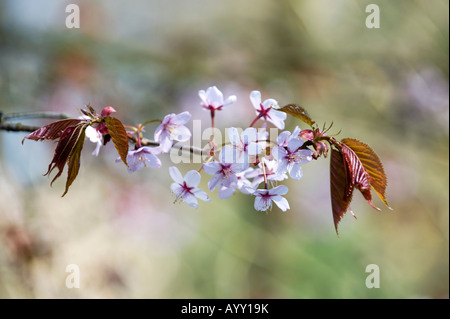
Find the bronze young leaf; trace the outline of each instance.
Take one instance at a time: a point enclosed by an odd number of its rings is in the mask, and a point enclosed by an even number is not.
[[[65,119],[59,121],[53,122],[47,125],[42,127],[35,131],[25,136],[22,141],[22,145],[25,139],[29,139],[37,141],[52,140],[59,138],[67,128],[75,126],[85,120],[79,119]]]
[[[117,151],[124,164],[128,166],[126,158],[128,153],[128,137],[125,129],[121,121],[111,116],[106,116],[105,123],[108,129],[109,133]]]
[[[307,112],[304,108],[298,105],[294,104],[288,104],[278,110],[286,113],[299,119],[307,124],[312,127],[312,125],[316,122],[311,119],[311,118]]]
[[[84,144],[85,136],[85,130],[87,126],[83,126],[81,129],[81,132],[71,153],[68,160],[68,173],[65,190],[62,196],[63,196],[67,193],[69,188],[73,182],[76,178],[78,174],[80,166],[80,162],[81,152]]]
[[[354,186],[351,182],[351,177],[344,161],[344,158],[340,150],[331,147],[330,172],[330,186],[332,210],[335,228],[338,234],[338,224],[349,208],[353,193]]]
[[[49,175],[55,167],[58,168],[58,172],[51,182],[51,186],[55,180],[60,177],[63,171],[65,165],[73,155],[79,161],[80,154],[84,140],[85,134],[85,130],[88,124],[81,125],[73,126],[66,128],[61,136],[56,148],[54,156],[45,175]],[[72,163],[72,168],[69,172],[68,179],[66,186],[66,190],[62,196],[66,194],[69,187],[75,178],[78,172],[79,166],[79,163],[77,168],[76,164]]]
[[[357,155],[359,159],[371,178],[370,183],[373,188],[384,203],[389,209],[392,209],[387,202],[385,195],[387,184],[387,178],[385,174],[383,166],[380,159],[374,151],[367,145],[355,139],[347,138],[340,141],[353,150],[353,152]]]
[[[373,205],[372,201],[371,190],[371,186],[370,184],[371,178],[358,157],[348,146],[342,143],[341,145],[341,149],[346,167],[350,174],[352,184],[355,188],[359,189],[362,194],[369,204],[371,206],[376,210],[380,210],[379,208]]]

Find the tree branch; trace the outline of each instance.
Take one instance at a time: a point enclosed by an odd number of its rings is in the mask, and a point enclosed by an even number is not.
[[[70,116],[65,114],[53,112],[45,112],[23,113],[11,113],[3,115],[3,114],[0,110],[0,130],[8,131],[13,132],[33,132],[41,128],[38,126],[24,125],[20,123],[4,123],[4,121],[15,119],[29,119],[33,118],[52,119],[66,119],[71,118]],[[173,147],[179,150],[182,149],[187,150],[192,154],[196,154],[203,155],[204,151],[200,148],[192,146],[184,146],[176,144]],[[158,142],[143,138],[141,141],[141,146],[159,146]],[[129,141],[136,145],[137,141],[135,137],[129,136]]]

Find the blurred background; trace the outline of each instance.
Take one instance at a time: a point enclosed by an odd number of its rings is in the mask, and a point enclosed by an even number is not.
[[[288,181],[291,210],[284,213],[275,207],[268,214],[254,211],[253,198],[238,193],[224,202],[211,192],[212,202],[201,202],[198,211],[182,203],[173,204],[168,167],[172,165],[168,156],[161,156],[163,166],[160,170],[146,169],[130,175],[123,165],[115,163],[116,153],[111,143],[102,148],[98,158],[91,155],[95,145],[86,141],[79,176],[63,199],[64,178],[49,186],[50,179],[43,176],[52,157],[55,144],[27,141],[21,145],[25,133],[0,132],[0,298],[449,298],[449,64],[448,1],[281,0],[221,1],[192,0],[150,1],[104,1],[9,0],[0,2],[0,111],[7,112],[57,111],[79,116],[78,109],[89,103],[99,111],[110,104],[124,123],[132,124],[186,110],[209,126],[209,114],[201,110],[197,91],[216,84],[226,95],[236,94],[239,101],[217,115],[216,127],[246,127],[255,116],[248,98],[250,90],[260,90],[264,98],[276,98],[280,104],[297,103],[304,106],[317,123],[335,123],[331,132],[343,131],[337,138],[354,137],[370,145],[382,159],[388,179],[387,198],[394,210],[390,212],[377,197],[374,202],[382,211],[374,211],[357,192],[351,206],[359,220],[346,215],[341,223],[339,238],[334,231],[329,189],[329,160],[321,158],[304,166],[302,181]],[[67,29],[65,8],[70,2],[81,6],[81,29]],[[380,29],[366,29],[366,6],[372,2],[380,6]],[[367,264],[378,264],[381,276],[380,289],[368,289],[365,284]],[[77,264],[80,270],[80,289],[66,289],[66,265]],[[183,173],[200,165],[178,165]],[[50,121],[34,120],[23,124],[43,125]],[[286,126],[290,131],[299,122],[289,119]],[[146,137],[152,138],[154,127],[148,126]],[[206,190],[208,177],[204,174],[201,188]]]

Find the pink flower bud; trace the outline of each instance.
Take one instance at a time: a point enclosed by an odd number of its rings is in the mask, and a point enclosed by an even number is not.
[[[299,137],[306,139],[311,141],[314,140],[314,134],[313,130],[307,129],[306,130],[302,130],[299,135]]]
[[[115,113],[116,111],[112,106],[108,106],[104,108],[101,113],[101,117],[108,116],[112,113]]]

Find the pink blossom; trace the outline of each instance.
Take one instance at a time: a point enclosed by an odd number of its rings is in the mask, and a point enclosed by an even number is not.
[[[266,134],[259,134],[256,128],[251,127],[246,129],[239,135],[237,128],[231,127],[228,131],[229,138],[231,145],[227,145],[223,147],[221,153],[224,157],[226,162],[233,163],[238,163],[249,164],[249,155],[257,155],[262,151],[263,147],[263,142],[265,145],[265,141],[261,142],[258,141],[258,137]]]
[[[173,113],[165,116],[162,122],[155,131],[154,136],[155,141],[160,143],[161,150],[165,153],[169,151],[173,144],[173,140],[182,142],[186,141],[191,137],[191,133],[188,128],[184,126],[190,119],[192,115],[186,111],[177,115]]]
[[[194,170],[187,172],[183,178],[179,170],[175,166],[169,167],[169,173],[171,177],[175,182],[171,184],[171,188],[172,192],[176,195],[177,199],[181,199],[188,205],[193,207],[198,208],[198,203],[197,198],[206,201],[211,201],[208,195],[197,187],[200,183],[201,177],[200,173]]]
[[[142,147],[136,150],[129,151],[126,158],[128,166],[128,172],[132,173],[139,170],[144,167],[157,168],[161,167],[161,162],[155,154],[159,154],[160,152],[159,148]],[[120,156],[115,162],[121,162]]]
[[[285,195],[288,191],[288,187],[284,185],[281,185],[271,189],[258,189],[252,194],[256,196],[254,204],[254,208],[259,211],[266,211],[272,208],[272,200],[283,212],[290,208],[288,201],[280,195]]]
[[[216,86],[212,86],[207,89],[205,93],[204,89],[199,91],[199,96],[201,100],[201,104],[204,109],[212,111],[220,110],[224,107],[230,105],[236,101],[236,95],[229,96],[225,101],[222,93]]]
[[[278,162],[278,173],[281,174],[289,172],[290,177],[296,180],[301,179],[302,175],[302,170],[301,165],[307,163],[311,161],[313,152],[308,149],[299,149],[303,144],[303,140],[296,138],[298,139],[292,139],[288,142],[286,147],[277,146],[273,148],[273,156]]]
[[[270,122],[280,129],[284,129],[285,126],[284,121],[287,117],[286,113],[276,110],[279,106],[277,101],[273,99],[267,99],[262,103],[261,97],[261,93],[258,91],[252,91],[250,95],[250,99],[254,107],[259,118],[261,118]]]

